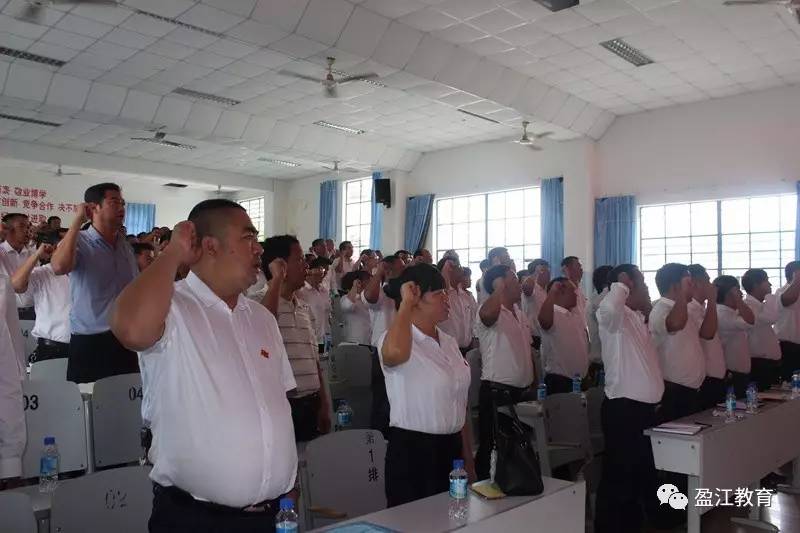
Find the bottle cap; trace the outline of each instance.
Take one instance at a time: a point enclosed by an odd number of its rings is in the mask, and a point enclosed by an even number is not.
[[[453,460],[453,468],[454,470],[463,469],[464,465],[464,460],[462,459],[457,459]]]
[[[54,445],[55,443],[55,438],[51,436],[49,436],[44,438],[44,445]]]
[[[280,510],[290,510],[294,508],[294,503],[292,499],[290,498],[284,498],[280,499],[279,504]]]

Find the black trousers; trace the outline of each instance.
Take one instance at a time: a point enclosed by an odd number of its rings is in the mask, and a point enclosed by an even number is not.
[[[388,507],[396,506],[447,491],[449,487],[449,473],[452,469],[454,459],[462,459],[462,442],[460,433],[437,435],[406,430],[395,427],[390,427],[385,464],[385,489]]]
[[[376,347],[371,347],[372,352],[371,361],[371,392],[372,394],[370,420],[370,427],[381,432],[385,438],[388,438],[389,430],[390,410],[390,406],[386,390],[385,379],[380,363]]]
[[[702,410],[713,409],[719,402],[724,402],[726,394],[726,380],[722,378],[716,378],[707,375],[699,391],[699,409]]]
[[[154,496],[152,513],[147,527],[151,533],[270,533],[275,531],[275,518],[279,509],[277,500],[267,502],[263,511],[250,512],[211,503],[195,500],[191,495],[177,488],[154,485]]]
[[[642,432],[656,424],[655,406],[625,398],[611,399],[605,398],[601,408],[601,421],[605,444],[605,455],[601,480],[597,491],[595,526],[595,533],[640,533],[643,523],[643,506],[649,516],[655,516],[658,506],[656,473],[650,440]]]
[[[29,357],[31,363],[38,361],[60,358],[65,358],[69,356],[69,344],[53,341],[47,339],[39,338],[37,342],[37,347],[33,354]]]
[[[319,391],[309,395],[297,398],[290,397],[288,398],[290,405],[295,434],[295,438],[296,442],[307,442],[312,440],[319,436],[318,423],[319,412],[321,405],[321,397]]]
[[[545,377],[544,382],[547,388],[547,394],[570,393],[572,392],[572,379],[558,374],[547,374]]]
[[[86,383],[93,382],[106,377],[122,374],[140,372],[136,353],[123,347],[110,330],[99,334],[88,335],[72,334],[69,347],[69,359],[67,373],[67,380],[77,383]]]
[[[758,391],[767,391],[772,385],[777,384],[780,378],[781,370],[781,365],[779,360],[775,360],[757,357],[751,357],[751,379],[757,383]]]
[[[747,387],[751,381],[750,374],[731,371],[729,371],[729,381],[728,386],[733,386],[735,394],[737,398],[744,398],[746,395],[746,391]]]
[[[781,377],[783,381],[791,382],[792,373],[796,370],[800,369],[800,344],[797,344],[787,341],[780,340],[780,344],[782,356],[781,363]]]
[[[665,381],[665,387],[658,418],[659,423],[667,422],[688,416],[699,411],[699,396],[698,391],[673,382]]]

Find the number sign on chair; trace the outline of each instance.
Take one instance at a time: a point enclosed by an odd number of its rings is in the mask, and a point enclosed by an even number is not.
[[[139,459],[142,453],[140,434],[142,426],[141,410],[142,396],[142,383],[140,374],[133,373],[107,377],[95,382],[92,398],[94,458],[95,466],[99,468],[133,462]]]

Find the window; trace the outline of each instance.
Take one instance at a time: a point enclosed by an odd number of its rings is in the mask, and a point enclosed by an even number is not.
[[[267,238],[264,234],[264,196],[249,199],[241,200],[238,203],[245,209],[253,224],[258,231],[261,239]]]
[[[526,263],[541,256],[540,197],[540,187],[521,189],[440,199],[436,200],[434,221],[435,227],[434,239],[435,257],[439,260],[448,249],[454,249],[459,255],[462,264],[472,268],[474,280],[480,276],[479,263],[486,258],[488,251],[495,247],[506,247],[518,269],[523,269]]]
[[[344,240],[351,241],[357,256],[361,249],[368,248],[370,243],[371,221],[372,177],[345,182],[344,213]]]
[[[640,207],[640,266],[655,298],[655,272],[667,262],[698,263],[706,267],[712,280],[717,276],[725,274],[739,278],[748,268],[761,268],[766,270],[774,287],[780,286],[783,280],[782,271],[784,265],[795,259],[795,223],[797,199],[794,194],[651,206]]]

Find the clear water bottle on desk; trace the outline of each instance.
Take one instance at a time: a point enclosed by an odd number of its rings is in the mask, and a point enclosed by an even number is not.
[[[604,388],[605,376],[605,372],[601,369],[598,373],[597,382],[597,386],[602,388],[603,386]]]
[[[791,390],[791,398],[794,399],[800,397],[800,370],[795,370],[792,375]]]
[[[581,393],[582,381],[580,374],[576,373],[573,377],[572,382],[572,393],[579,394]]]
[[[545,383],[541,381],[537,388],[537,401],[540,402],[544,402],[547,396],[547,387]]]
[[[352,422],[353,411],[346,400],[342,400],[339,405],[336,412],[336,425],[335,430],[340,431],[350,429]]]
[[[280,509],[279,513],[276,515],[275,530],[276,533],[296,533],[299,531],[298,524],[298,515],[294,508],[294,501],[290,498],[282,498],[279,503]]]
[[[44,447],[40,459],[39,491],[43,493],[53,492],[58,483],[60,456],[56,445],[54,437],[44,437]]]
[[[758,409],[758,393],[756,383],[750,383],[747,388],[746,393],[746,410],[748,414],[753,414],[757,413]]]
[[[453,469],[449,475],[449,493],[450,497],[449,514],[450,519],[460,520],[466,516],[467,510],[467,494],[468,476],[464,467],[464,463],[463,459],[457,459],[453,461]]]
[[[726,399],[725,406],[726,404],[725,415],[725,423],[736,422],[736,398],[734,390],[732,386],[727,389]]]

